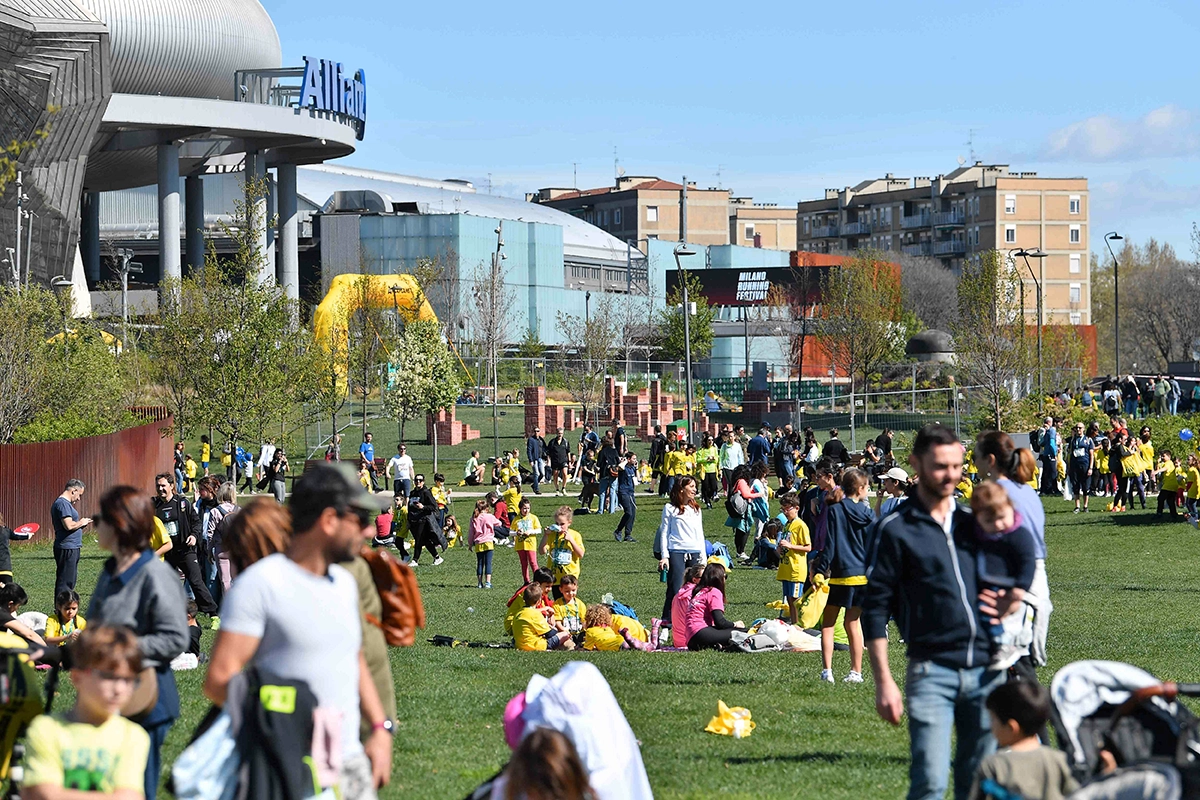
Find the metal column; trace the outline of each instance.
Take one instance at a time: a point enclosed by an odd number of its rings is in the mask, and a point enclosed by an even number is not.
[[[185,177],[185,225],[186,261],[191,271],[198,271],[203,267],[205,255],[205,242],[204,237],[205,215],[203,177],[198,175]]]
[[[287,297],[292,300],[299,300],[298,236],[297,192],[297,169],[295,164],[280,164],[277,168],[278,185],[276,193],[279,211],[280,249],[280,280]]]
[[[179,145],[173,142],[157,146],[158,198],[158,225],[161,278],[177,280],[181,278],[180,219],[179,166]]]
[[[86,277],[89,283],[94,286],[100,282],[100,247],[99,224],[99,192],[85,192],[82,197],[80,237],[79,244]]]

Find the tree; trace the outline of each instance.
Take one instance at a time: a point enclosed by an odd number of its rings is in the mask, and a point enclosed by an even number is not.
[[[404,440],[404,427],[407,421],[437,412],[453,404],[462,388],[454,358],[442,336],[437,322],[414,319],[406,323],[392,351],[389,363],[394,372],[389,378],[382,400],[385,414],[401,424],[400,437]]]
[[[365,263],[361,267],[363,275],[353,283],[353,291],[348,295],[347,338],[347,375],[349,392],[360,402],[361,434],[365,440],[367,424],[367,402],[376,388],[381,388],[380,378],[383,365],[389,361],[397,340],[400,320],[392,318],[393,310],[376,307],[372,302],[372,282]]]
[[[957,320],[952,327],[961,385],[979,385],[992,411],[991,425],[998,430],[1004,430],[1007,408],[1016,384],[1026,376],[1030,368],[1029,339],[1025,334],[1021,305],[1022,280],[1013,262],[997,251],[991,250],[965,262],[957,288]]]
[[[686,345],[683,302],[684,288],[686,283],[689,303],[694,304],[695,312],[688,321],[691,343],[691,355],[694,360],[708,357],[712,350],[714,338],[713,325],[716,318],[716,310],[708,305],[700,279],[684,268],[679,271],[680,280],[668,295],[665,309],[659,313],[660,336],[660,347],[665,357],[680,362],[686,358]]]
[[[557,321],[563,345],[560,350],[561,366],[567,390],[573,400],[581,405],[584,421],[601,404],[604,388],[604,380],[609,371],[614,345],[619,339],[621,329],[619,311],[613,294],[603,294],[586,319],[561,312],[557,312]]]
[[[948,331],[956,318],[955,292],[958,279],[952,271],[943,266],[936,258],[909,256],[899,253],[887,253],[888,259],[899,265],[904,310],[911,313],[923,327]]]
[[[472,273],[470,301],[472,332],[481,355],[485,361],[493,392],[493,430],[494,456],[499,457],[498,422],[499,380],[498,375],[499,363],[504,347],[508,340],[516,298],[508,289],[506,283],[502,240],[498,239],[497,251],[493,254],[488,264],[478,263]],[[497,227],[497,235],[501,236],[502,227]]]
[[[866,251],[828,272],[822,292],[821,315],[818,339],[829,354],[835,368],[850,378],[852,395],[855,389],[856,377],[861,377],[864,387],[870,375],[886,362],[898,360],[903,348],[904,329],[900,326],[902,315],[900,281],[894,266],[881,260],[877,253]]]
[[[795,279],[785,298],[789,310],[784,319],[784,332],[787,338],[789,362],[797,371],[798,380],[803,380],[806,348],[815,331],[814,321],[818,312],[818,281],[813,278],[812,268],[802,266],[794,270]]]

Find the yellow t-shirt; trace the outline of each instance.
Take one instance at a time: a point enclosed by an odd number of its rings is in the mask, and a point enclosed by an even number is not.
[[[535,551],[538,545],[538,541],[542,533],[542,528],[539,518],[531,513],[523,517],[517,517],[512,526],[515,542],[514,549],[518,551]]]
[[[203,443],[201,446],[201,462],[206,463],[210,461],[211,451],[211,445],[207,443]]]
[[[40,715],[30,723],[27,734],[27,748],[22,785],[26,787],[43,786],[107,793],[122,789],[142,790],[150,741],[148,735],[140,726],[119,716],[113,716],[100,726],[67,721],[58,715]]]
[[[196,462],[190,458],[185,461],[185,466],[184,473],[188,479],[194,479],[197,475],[198,468]]]
[[[586,606],[577,596],[569,604],[560,599],[554,606],[555,617],[561,623],[573,634],[583,630],[583,621],[586,614]]]
[[[1195,467],[1191,467],[1186,470],[1187,496],[1190,499],[1200,499],[1200,469]]]
[[[649,633],[645,628],[638,620],[618,614],[612,614],[613,626],[617,631],[627,628],[632,638],[638,639],[644,642],[649,642]]]
[[[582,537],[575,529],[569,529],[564,533],[559,531],[550,542],[550,551],[547,555],[547,567],[552,570],[555,583],[559,582],[564,575],[572,575],[578,577],[580,573],[580,557],[576,555],[574,550],[568,545],[566,540],[574,541],[582,552],[584,550]],[[554,564],[554,554],[556,550],[561,548],[566,550],[570,555],[571,560],[564,565]]]
[[[489,541],[479,542],[474,545],[473,550],[478,553],[483,552],[491,551],[495,549],[494,541],[490,540]]]
[[[1099,474],[1109,474],[1109,457],[1107,452],[1099,447],[1094,450],[1095,464],[1095,468]]]
[[[547,651],[547,642],[544,637],[551,629],[540,609],[534,608],[523,608],[513,619],[512,628],[516,649],[524,651]]]
[[[624,637],[610,627],[595,626],[586,629],[584,637],[583,649],[595,651],[619,651],[625,643]]]
[[[82,631],[86,629],[87,624],[85,618],[78,614],[65,626],[58,620],[56,614],[52,614],[47,618],[45,632],[45,637],[54,637],[67,636],[77,631]]]
[[[790,550],[781,549],[779,551],[780,562],[777,572],[777,580],[798,583],[805,581],[807,577],[807,553]],[[790,541],[795,544],[804,545],[811,545],[809,528],[798,516],[786,525],[780,537],[781,541]]]
[[[449,494],[444,485],[439,485],[435,483],[431,489],[431,493],[437,503],[439,508],[445,508],[448,502]]]
[[[171,541],[167,530],[164,523],[156,516],[154,518],[154,530],[150,538],[149,544],[149,548],[155,552],[166,544]],[[165,556],[159,556],[160,560],[165,560]]]
[[[509,512],[513,514],[519,513],[519,505],[522,498],[522,494],[519,488],[508,488],[502,494],[502,498],[506,505]],[[502,521],[507,523],[507,519]]]
[[[1168,460],[1164,462],[1162,470],[1161,491],[1173,492],[1178,489],[1178,477],[1175,465],[1172,461]]]
[[[1153,445],[1151,442],[1140,443],[1139,448],[1144,465],[1143,470],[1152,470],[1155,462],[1155,453]]]

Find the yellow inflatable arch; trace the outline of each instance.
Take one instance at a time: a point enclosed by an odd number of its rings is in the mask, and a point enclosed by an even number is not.
[[[410,275],[379,275],[339,274],[331,280],[329,291],[316,309],[313,320],[314,339],[327,351],[340,353],[336,368],[338,375],[339,386],[345,386],[347,365],[345,359],[346,340],[350,315],[363,306],[370,308],[397,308],[406,320],[437,321],[437,317],[415,278]]]

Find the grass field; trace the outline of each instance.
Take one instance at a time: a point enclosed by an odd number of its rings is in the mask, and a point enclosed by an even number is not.
[[[500,715],[505,704],[537,672],[550,676],[568,659],[587,658],[600,666],[638,737],[654,791],[659,798],[790,797],[816,791],[824,798],[901,797],[906,786],[907,734],[878,721],[873,708],[873,685],[818,684],[818,654],[767,654],[759,655],[607,653],[541,654],[429,646],[422,637],[414,648],[391,650],[399,709],[393,781],[383,798],[459,798],[506,763]],[[1172,680],[1200,681],[1200,579],[1194,571],[1200,534],[1188,525],[1157,523],[1150,513],[1071,515],[1067,504],[1057,499],[1048,502],[1049,574],[1056,611],[1051,622],[1050,665],[1042,674],[1047,682],[1058,667],[1081,658],[1127,660]],[[647,620],[660,611],[664,594],[651,553],[651,538],[663,501],[640,498],[636,544],[616,544],[611,536],[616,517],[588,516],[576,519],[588,550],[582,562],[581,598],[593,603],[609,590]],[[501,640],[503,603],[520,582],[515,553],[505,548],[496,554],[494,591],[475,590],[473,554],[453,549],[443,566],[421,565],[419,573],[428,615],[427,637],[437,633],[473,640]],[[749,620],[771,613],[763,605],[779,595],[773,573],[738,568],[728,580],[730,618]],[[15,574],[32,596],[31,608],[50,611],[53,564],[48,546],[32,546],[14,551]],[[167,739],[167,763],[181,749],[207,706],[200,693],[202,670],[179,675],[185,714]],[[741,741],[702,732],[719,699],[751,709],[759,728]],[[104,555],[90,543],[81,564],[80,594],[89,594]],[[704,516],[707,535],[729,542],[723,514],[713,510]],[[547,521],[557,504],[553,497],[534,498],[534,511]],[[847,654],[837,653],[834,664],[839,681],[848,669]],[[892,668],[900,677],[905,663],[901,650],[893,649]],[[69,702],[69,681],[65,681],[61,709]],[[461,514],[468,508],[465,497],[456,504]]]

